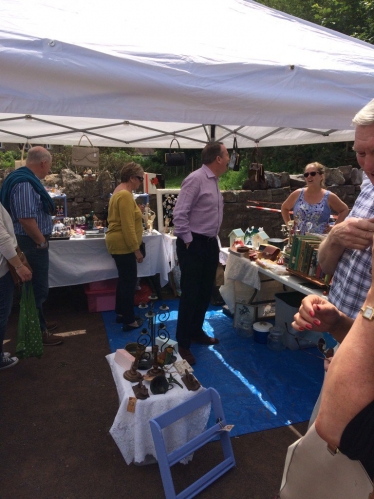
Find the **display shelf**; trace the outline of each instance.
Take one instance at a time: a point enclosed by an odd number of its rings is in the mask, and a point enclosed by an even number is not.
[[[328,290],[330,286],[323,281],[325,280],[314,278],[298,271],[297,271],[287,268],[287,271],[291,274],[302,278],[309,282],[327,290]]]

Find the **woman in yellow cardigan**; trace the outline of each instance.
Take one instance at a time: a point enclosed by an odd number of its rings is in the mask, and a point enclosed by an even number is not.
[[[142,320],[134,315],[134,300],[137,277],[137,263],[143,262],[143,254],[140,249],[142,242],[143,227],[142,222],[142,214],[133,196],[132,192],[138,189],[143,180],[144,171],[139,164],[131,162],[124,165],[121,171],[121,183],[116,188],[110,200],[108,210],[108,220],[109,226],[106,235],[106,244],[108,251],[114,259],[118,270],[118,281],[116,293],[116,304],[117,322],[123,322],[123,331],[129,331],[139,328],[142,324]]]

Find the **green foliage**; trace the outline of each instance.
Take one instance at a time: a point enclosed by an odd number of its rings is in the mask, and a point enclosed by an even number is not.
[[[1,152],[0,150],[0,168],[3,169],[10,168],[15,166],[15,160],[16,158],[21,156],[15,151],[11,151]]]
[[[269,7],[282,11],[300,18],[309,21],[370,43],[374,43],[374,1],[370,0],[321,0],[317,2],[314,0],[259,0],[259,2]]]
[[[272,147],[260,149],[260,153],[259,162],[263,163],[265,170],[269,171],[278,172],[285,171],[291,173],[301,173],[307,164],[316,161],[330,168],[351,164],[356,165],[355,153],[352,150],[352,143],[329,143],[325,144],[300,145],[292,146]]]
[[[258,148],[257,153],[252,149],[241,149],[241,164],[240,171],[236,172],[230,170],[220,177],[219,185],[221,190],[237,190],[241,188],[248,175],[248,170],[251,163],[257,161],[263,164],[265,171],[297,173],[302,172],[306,164],[317,161],[330,168],[349,164],[356,165],[355,156],[352,150],[351,143],[330,143],[324,144]],[[184,167],[166,167],[164,161],[165,149],[158,149],[150,156],[142,156],[133,149],[100,148],[100,171],[109,171],[119,183],[121,169],[126,162],[134,161],[142,165],[144,171],[163,174],[165,178],[165,187],[169,189],[179,188],[184,178],[192,171],[201,166],[201,150],[185,150],[188,164]],[[77,171],[72,164],[72,152],[70,146],[60,147],[60,152],[53,152],[52,172],[57,173],[67,168]],[[0,152],[0,169],[14,167],[14,159],[20,159],[20,151]]]

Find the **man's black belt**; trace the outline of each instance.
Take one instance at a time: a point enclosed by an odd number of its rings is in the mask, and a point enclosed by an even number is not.
[[[210,242],[216,240],[216,236],[210,237],[205,235],[192,232],[191,233],[194,239],[201,239],[205,241]]]

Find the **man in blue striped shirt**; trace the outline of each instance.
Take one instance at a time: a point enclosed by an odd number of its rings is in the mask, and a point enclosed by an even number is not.
[[[47,346],[58,345],[62,343],[62,339],[48,332],[43,311],[43,304],[47,299],[49,290],[48,275],[49,265],[48,240],[52,231],[52,215],[55,209],[53,201],[40,181],[49,173],[52,163],[52,156],[44,147],[36,146],[29,150],[25,166],[14,171],[6,177],[1,190],[1,201],[11,215],[18,244],[25,255],[33,271],[32,283],[42,332],[43,344]]]

